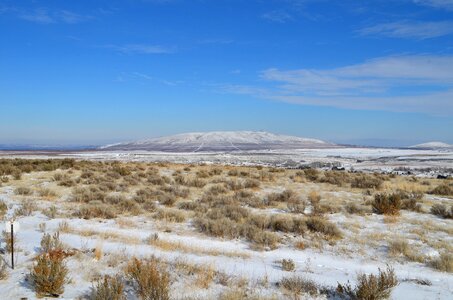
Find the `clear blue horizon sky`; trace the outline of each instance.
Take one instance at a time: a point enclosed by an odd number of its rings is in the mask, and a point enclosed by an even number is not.
[[[330,1],[314,0],[150,0],[44,1],[0,0],[0,144],[100,144],[195,131],[232,130],[263,130],[277,133],[324,139],[332,142],[390,146],[403,146],[435,140],[453,143],[453,0]]]

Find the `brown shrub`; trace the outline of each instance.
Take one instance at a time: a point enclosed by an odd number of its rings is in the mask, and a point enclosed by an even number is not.
[[[20,195],[25,196],[34,194],[33,193],[33,191],[28,187],[17,187],[14,191],[16,195]]]
[[[74,216],[85,219],[98,218],[107,219],[111,219],[117,217],[117,213],[115,209],[111,206],[105,204],[99,203],[93,203],[89,204],[83,205],[74,213]]]
[[[8,273],[7,265],[2,258],[1,260],[0,258],[0,280],[2,280],[7,279],[9,274]]]
[[[45,253],[49,253],[49,252],[61,250],[63,249],[63,245],[59,238],[59,232],[57,232],[53,234],[55,235],[45,234],[44,234],[42,238],[40,243],[41,245],[41,252]]]
[[[279,285],[292,295],[293,299],[298,299],[303,294],[309,294],[310,296],[314,296],[318,295],[319,286],[312,280],[305,278],[297,276],[291,277],[286,277],[282,279],[279,283]]]
[[[281,262],[281,266],[284,271],[294,271],[296,267],[294,260],[290,259],[282,259]]]
[[[453,272],[453,254],[445,252],[446,253],[443,253],[436,259],[431,262],[432,267],[433,267],[438,270],[445,272]]]
[[[429,192],[431,194],[441,195],[448,196],[452,196],[453,194],[453,187],[452,187],[449,185],[445,184],[441,184]]]
[[[318,216],[312,216],[307,218],[305,222],[307,227],[310,231],[317,232],[321,233],[330,238],[338,239],[342,237],[342,233],[341,232],[337,227],[337,226],[326,219],[322,217]]]
[[[399,215],[399,211],[401,208],[401,199],[400,195],[396,194],[388,194],[380,193],[375,195],[374,200],[371,205],[372,205],[373,212],[378,213],[376,214],[395,215]]]
[[[346,295],[353,299],[374,300],[385,299],[389,298],[391,291],[393,287],[397,286],[398,282],[393,268],[387,267],[386,271],[379,270],[379,274],[377,275],[372,274],[368,275],[364,274],[359,274],[357,278],[357,285],[354,289],[349,283],[345,285],[338,284],[337,289],[337,293],[341,295]]]
[[[186,218],[184,213],[183,212],[176,209],[160,209],[155,213],[154,218],[161,220],[163,219],[164,220],[168,222],[175,222],[179,223],[184,222]]]
[[[36,262],[31,271],[30,278],[35,288],[35,290],[38,296],[46,296],[57,297],[64,292],[64,286],[68,281],[68,270],[64,262],[65,254],[61,250],[57,250],[38,255],[35,260]]]
[[[382,185],[383,181],[381,178],[374,176],[365,174],[361,174],[361,175],[354,177],[354,178],[351,183],[351,187],[353,188],[370,189],[380,189]]]
[[[449,211],[445,205],[441,204],[434,204],[431,208],[431,213],[435,215],[446,219],[450,219],[453,218],[453,204],[450,209]]]
[[[125,300],[126,296],[124,294],[124,284],[121,277],[117,276],[113,277],[106,275],[102,277],[104,278],[99,279],[93,287],[91,292],[90,299],[95,300]]]
[[[148,260],[141,260],[134,258],[128,263],[125,274],[133,283],[134,289],[142,300],[169,300],[170,276],[163,266],[155,257]]]

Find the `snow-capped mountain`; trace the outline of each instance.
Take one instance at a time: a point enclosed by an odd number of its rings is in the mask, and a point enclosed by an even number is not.
[[[266,132],[244,131],[220,131],[216,132],[203,132],[187,133],[133,142],[122,143],[101,147],[101,150],[123,150],[127,151],[140,150],[155,151],[178,152],[224,151],[247,150],[283,149],[324,148],[336,147],[336,145],[321,140],[276,134]]]
[[[421,149],[453,149],[453,145],[447,144],[448,143],[439,142],[435,141],[437,142],[430,142],[414,145],[408,148]]]

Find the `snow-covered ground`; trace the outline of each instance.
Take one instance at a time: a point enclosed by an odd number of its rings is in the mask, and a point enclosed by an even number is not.
[[[212,268],[236,282],[245,281],[246,288],[258,295],[275,295],[277,300],[285,297],[277,283],[284,277],[296,275],[315,280],[321,286],[335,287],[339,283],[354,282],[358,273],[377,273],[378,268],[385,268],[388,263],[393,266],[400,283],[392,292],[391,299],[453,299],[453,274],[437,271],[425,263],[407,260],[403,257],[388,257],[388,242],[402,237],[427,261],[439,256],[440,249],[453,249],[453,221],[440,218],[431,214],[403,211],[397,222],[389,222],[381,215],[372,214],[364,215],[347,214],[343,211],[325,215],[328,219],[339,227],[344,235],[343,239],[334,243],[323,241],[318,245],[314,244],[302,250],[294,247],[293,242],[297,237],[283,233],[284,241],[277,249],[266,251],[256,251],[244,240],[212,238],[195,231],[190,220],[179,224],[162,222],[145,215],[133,216],[122,216],[112,220],[96,219],[86,220],[70,217],[50,219],[40,211],[54,204],[62,214],[72,204],[67,201],[67,194],[60,194],[55,200],[35,199],[38,207],[31,215],[18,217],[21,229],[17,234],[19,251],[16,260],[16,270],[9,270],[9,278],[0,282],[0,299],[37,298],[26,277],[35,257],[40,251],[40,241],[44,232],[52,233],[61,230],[61,240],[70,248],[78,250],[79,254],[68,259],[71,281],[66,286],[62,299],[76,299],[88,295],[93,285],[92,280],[101,274],[115,274],[122,271],[125,262],[133,256],[142,257],[156,256],[170,263],[182,262]],[[186,299],[190,297],[215,300],[226,287],[215,280],[208,288],[198,288],[191,277],[177,275],[177,280],[173,282],[171,295],[175,299]],[[359,201],[364,197],[361,191],[342,190],[335,187],[306,183],[292,183],[292,188],[304,193],[317,188],[327,201]],[[0,186],[0,201],[7,203],[8,209],[5,219],[9,219],[26,197],[14,195],[14,185]],[[17,185],[22,186],[26,183],[34,188],[55,185],[44,172],[25,175]],[[432,203],[444,203],[450,205],[452,199],[427,194],[423,204],[426,212]],[[180,246],[171,249],[148,243],[146,239],[157,233],[160,240]],[[295,262],[296,268],[293,272],[283,271],[278,261],[291,258]],[[284,188],[281,183],[273,186],[265,186],[256,194],[263,195]],[[285,211],[273,208],[252,210],[272,214],[281,213]],[[94,248],[102,249],[102,257],[97,260],[92,252]],[[382,157],[384,152],[366,152],[369,157]],[[416,280],[429,280],[432,285],[420,285]],[[170,174],[171,170],[164,167],[160,170],[160,174]],[[129,290],[127,299],[136,299]],[[353,155],[345,150],[342,155]],[[65,231],[61,229],[61,224],[65,224]],[[82,156],[97,155],[93,153]]]
[[[403,174],[405,169],[410,170],[414,173],[426,176],[436,176],[440,174],[453,174],[453,151],[440,149],[429,150],[382,148],[332,148],[330,149],[305,149],[283,150],[242,151],[220,152],[182,152],[178,153],[143,151],[105,151],[63,152],[0,152],[0,157],[43,158],[55,157],[94,160],[108,160],[158,162],[195,163],[246,165],[258,165],[292,167],[308,166],[321,167],[327,167],[335,166],[344,167],[349,170],[388,172],[397,171]]]

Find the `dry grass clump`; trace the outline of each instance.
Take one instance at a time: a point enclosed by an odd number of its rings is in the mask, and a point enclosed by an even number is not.
[[[340,296],[347,296],[353,299],[370,300],[389,299],[392,288],[398,285],[398,281],[395,274],[394,269],[388,266],[385,271],[379,270],[379,274],[377,275],[372,274],[368,275],[364,274],[359,274],[357,277],[357,286],[353,288],[349,283],[344,285],[338,284],[336,291]]]
[[[447,219],[453,219],[453,204],[450,208],[450,211],[445,205],[441,204],[434,204],[431,208],[431,213],[437,216]]]
[[[93,203],[82,205],[79,209],[74,212],[74,216],[79,218],[86,219],[98,218],[109,219],[115,218],[117,215],[117,211],[112,206],[98,202],[93,202]]]
[[[33,193],[32,189],[28,187],[17,187],[14,191],[14,192],[16,195],[27,196],[32,195]]]
[[[161,208],[163,209],[158,209],[156,213],[154,214],[154,218],[161,220],[164,220],[168,222],[173,222],[180,223],[185,221],[186,220],[186,216],[184,212],[177,209]]]
[[[319,294],[319,288],[316,282],[312,280],[298,276],[294,276],[290,277],[285,277],[277,284],[290,294],[293,299],[299,299],[301,295],[306,294],[311,296],[315,296]]]
[[[311,168],[309,169],[305,169],[303,172],[303,174],[308,180],[312,181],[314,181],[318,180],[319,176],[320,176],[321,172],[316,169]],[[301,175],[300,173],[299,175]]]
[[[3,218],[3,217],[6,213],[8,209],[8,208],[6,204],[3,200],[0,200],[0,219]]]
[[[56,192],[48,188],[42,188],[38,190],[38,192],[39,196],[45,198],[53,198],[57,196]]]
[[[294,198],[298,196],[291,190],[286,190],[280,193],[272,193],[267,196],[265,200],[266,205],[271,206],[275,205],[279,203],[286,202],[290,201],[291,198]]]
[[[106,275],[99,279],[93,287],[90,297],[91,300],[125,300],[126,296],[124,294],[124,284],[122,278],[118,276],[110,276]]]
[[[20,205],[14,212],[15,215],[18,216],[30,216],[36,209],[37,211],[37,206],[35,202],[34,201],[30,199],[25,199]]]
[[[370,212],[369,208],[362,206],[356,203],[347,203],[344,207],[345,211],[350,214],[364,215],[369,212]]]
[[[64,262],[65,254],[62,250],[52,250],[52,251],[38,255],[35,259],[35,263],[31,271],[30,276],[31,281],[35,289],[36,293],[39,297],[48,296],[53,297],[57,297],[64,292],[64,286],[68,281],[68,270]]]
[[[52,235],[48,234],[44,234],[41,240],[41,252],[46,253],[57,250],[61,250],[63,249],[63,245],[59,237],[59,232],[57,232]]]
[[[431,262],[432,267],[438,270],[445,272],[453,272],[453,254],[445,252],[446,253],[443,253],[436,259]]]
[[[320,216],[311,216],[311,217],[306,218],[305,223],[308,229],[313,232],[317,232],[322,234],[326,236],[327,238],[332,239],[340,239],[342,238],[342,234],[341,232],[336,225],[325,218]]]
[[[294,260],[290,259],[283,259],[282,258],[281,263],[282,270],[287,271],[294,271],[296,267]]]
[[[13,245],[16,252],[18,249],[18,245],[17,247],[18,242],[17,233],[14,233],[13,244],[11,242],[11,234],[10,232],[2,231],[3,242],[5,243],[5,248],[4,248],[7,253],[11,253],[13,247]]]
[[[393,240],[389,241],[388,246],[388,251],[391,256],[395,257],[402,256],[406,258],[411,261],[424,262],[424,257],[418,253],[417,252],[415,248],[411,247],[407,241],[401,238],[398,238]]]
[[[0,280],[4,280],[8,278],[8,271],[6,262],[2,259],[0,259]]]
[[[401,209],[402,203],[401,198],[399,194],[390,194],[380,193],[375,195],[374,200],[371,205],[372,205],[373,212],[378,213],[376,214],[395,215],[399,215],[399,210]]]
[[[169,300],[170,280],[170,275],[161,263],[155,258],[153,257],[148,260],[140,260],[134,257],[128,264],[125,271],[126,275],[132,282],[134,289],[141,299],[146,300]]]
[[[453,196],[453,187],[444,183],[436,187],[428,193],[432,194],[448,196]]]
[[[371,189],[380,189],[383,183],[383,180],[379,177],[375,175],[361,174],[356,176],[355,176],[353,180],[351,182],[351,186],[352,188]]]

